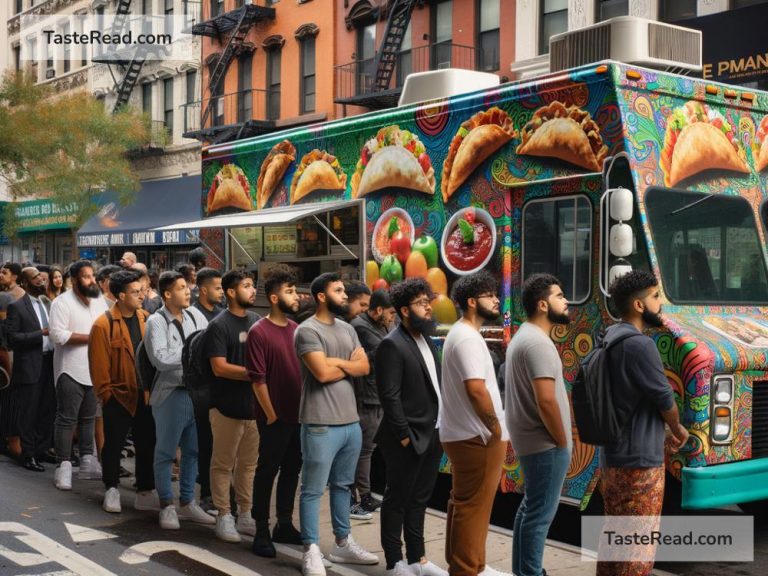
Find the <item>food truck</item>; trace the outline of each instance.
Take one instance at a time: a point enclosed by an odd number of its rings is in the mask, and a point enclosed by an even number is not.
[[[207,219],[180,227],[222,227],[230,232],[229,262],[262,271],[273,262],[291,262],[305,284],[324,271],[341,270],[345,278],[360,278],[376,289],[415,276],[426,278],[435,293],[433,314],[444,326],[456,321],[457,312],[449,296],[452,283],[460,276],[485,268],[498,276],[503,316],[486,333],[489,345],[501,352],[525,318],[519,298],[523,279],[536,271],[556,274],[570,303],[572,324],[554,328],[551,335],[561,355],[567,383],[574,380],[581,360],[589,353],[603,328],[616,320],[606,289],[616,275],[631,269],[650,270],[658,278],[664,303],[665,328],[652,332],[690,439],[680,453],[667,456],[667,471],[682,482],[682,507],[705,508],[768,499],[768,294],[764,226],[759,217],[768,192],[768,94],[608,61],[530,80],[205,148],[201,200]],[[561,499],[585,509],[598,480],[598,448],[580,442],[575,427],[573,455]],[[521,470],[511,448],[500,478],[502,491],[522,491]]]

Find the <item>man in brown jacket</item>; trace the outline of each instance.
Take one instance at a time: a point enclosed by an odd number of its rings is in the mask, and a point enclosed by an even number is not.
[[[140,390],[136,378],[134,355],[144,335],[147,312],[142,309],[143,299],[139,273],[134,271],[119,271],[110,276],[110,291],[116,298],[115,304],[94,322],[88,345],[89,367],[94,389],[103,407],[105,442],[102,453],[103,479],[106,489],[103,507],[106,512],[121,512],[120,494],[118,490],[121,453],[129,428],[133,430],[133,435],[136,458],[136,476],[137,484],[136,509],[156,509],[158,505],[154,489],[153,461],[155,440],[155,427],[151,410],[148,404],[149,390]]]

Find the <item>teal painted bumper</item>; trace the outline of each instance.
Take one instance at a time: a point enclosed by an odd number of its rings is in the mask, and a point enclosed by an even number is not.
[[[690,509],[706,509],[758,500],[768,499],[768,457],[759,459],[742,461],[692,468],[687,467],[682,469],[682,507]]]

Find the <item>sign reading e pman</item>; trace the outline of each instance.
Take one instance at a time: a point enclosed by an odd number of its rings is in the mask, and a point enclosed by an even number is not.
[[[651,562],[655,561],[672,562],[751,562],[754,558],[754,518],[749,516],[583,516],[582,521],[582,561],[594,561],[594,550],[598,553],[597,561],[628,562]]]

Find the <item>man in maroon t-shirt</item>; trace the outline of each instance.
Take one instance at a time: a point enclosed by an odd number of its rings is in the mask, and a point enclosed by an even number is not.
[[[275,267],[267,275],[264,287],[271,306],[270,314],[255,324],[248,332],[246,366],[257,400],[257,423],[260,435],[259,456],[254,480],[252,513],[257,529],[252,548],[254,554],[264,557],[276,557],[276,551],[273,542],[302,545],[300,533],[292,524],[295,497],[302,461],[299,421],[298,417],[302,383],[300,365],[293,344],[297,324],[285,316],[299,311],[299,296],[295,288],[296,279],[287,267]],[[279,470],[280,474],[277,486],[277,523],[271,536],[269,530],[269,510],[274,480]]]

